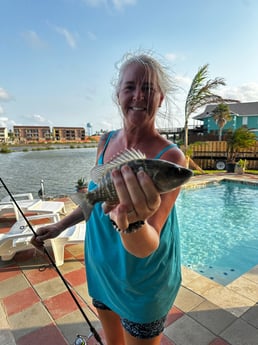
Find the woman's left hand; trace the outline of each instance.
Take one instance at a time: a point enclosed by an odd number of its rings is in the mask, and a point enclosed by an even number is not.
[[[113,182],[119,199],[119,204],[117,205],[103,204],[104,213],[110,213],[110,217],[117,225],[122,230],[127,229],[130,223],[133,223],[140,220],[145,220],[152,216],[158,209],[161,203],[161,198],[150,177],[141,169],[136,175],[128,165],[123,165],[120,170],[117,169],[113,170],[112,175]]]

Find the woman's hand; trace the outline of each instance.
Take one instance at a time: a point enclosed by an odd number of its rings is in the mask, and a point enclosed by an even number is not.
[[[112,173],[112,177],[117,193],[120,202],[117,206],[105,204],[104,209],[105,212],[110,212],[110,217],[117,225],[122,230],[128,228],[129,224],[141,220],[145,220],[152,216],[158,209],[161,202],[161,198],[150,177],[141,169],[136,175],[129,166],[125,165],[119,170],[114,170]]]
[[[44,241],[46,241],[48,239],[54,238],[58,236],[61,232],[60,228],[57,223],[53,223],[55,224],[52,224],[38,228],[36,232],[37,236],[34,235],[31,240],[31,244],[35,246],[38,249],[42,251],[44,246]]]

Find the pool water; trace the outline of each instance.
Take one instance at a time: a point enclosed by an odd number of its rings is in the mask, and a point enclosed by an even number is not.
[[[181,246],[182,264],[187,267],[223,285],[228,284],[258,264],[258,186],[228,181],[222,181],[224,182],[208,184],[204,187],[191,189],[183,189],[177,201],[177,209],[180,227]]]

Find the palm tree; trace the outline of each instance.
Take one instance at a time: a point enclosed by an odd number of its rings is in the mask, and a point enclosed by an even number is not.
[[[244,148],[248,149],[250,148],[254,145],[256,141],[256,137],[255,133],[249,131],[247,127],[241,127],[235,130],[236,131],[229,130],[227,136],[227,161],[230,162],[235,162],[239,153],[239,149]]]
[[[211,112],[214,119],[219,128],[219,141],[221,141],[222,137],[222,133],[223,129],[227,122],[231,120],[232,118],[230,114],[230,109],[228,105],[224,103],[221,103],[217,105],[215,109]]]
[[[184,132],[185,137],[184,138],[185,150],[187,150],[188,144],[188,122],[191,114],[192,114],[200,108],[208,104],[212,103],[216,103],[239,102],[239,101],[229,99],[225,99],[222,97],[211,92],[216,89],[220,86],[225,86],[226,84],[223,78],[216,78],[212,80],[207,80],[208,76],[208,64],[206,64],[199,68],[199,69],[193,80],[188,93],[185,104],[185,121],[184,128],[185,134]]]

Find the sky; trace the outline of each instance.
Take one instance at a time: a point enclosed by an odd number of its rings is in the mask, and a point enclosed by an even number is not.
[[[149,51],[167,65],[177,88],[173,98],[173,105],[169,120],[159,120],[158,126],[181,127],[184,122],[184,103],[192,80],[199,68],[205,64],[209,64],[209,78],[223,77],[227,85],[216,90],[221,96],[247,102],[258,101],[258,0],[0,0],[0,126],[11,128],[15,125],[78,126],[86,127],[89,123],[94,131],[115,129],[121,127],[122,119],[113,99],[113,89],[112,82],[116,75],[116,65],[126,52]]]

